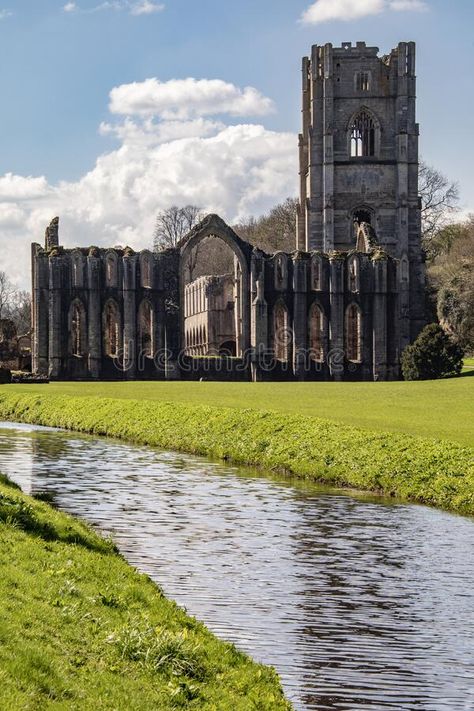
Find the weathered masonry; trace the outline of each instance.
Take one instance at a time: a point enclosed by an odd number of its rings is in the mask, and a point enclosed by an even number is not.
[[[359,42],[354,47],[350,42],[334,48],[331,44],[313,46],[311,57],[303,58],[303,128],[300,137],[300,213],[298,223],[297,247],[304,250],[347,251],[354,248],[354,223],[369,223],[376,234],[377,244],[398,262],[399,268],[398,289],[399,351],[415,338],[424,322],[424,267],[421,245],[420,202],[418,191],[418,143],[419,127],[416,121],[415,43],[402,41],[389,55],[378,57],[378,49]]]
[[[32,245],[33,315],[33,370],[53,378],[74,379],[124,378],[329,379],[392,379],[398,377],[400,351],[416,337],[423,324],[424,268],[421,245],[418,187],[418,126],[415,121],[415,44],[402,42],[387,56],[379,57],[377,49],[360,42],[355,47],[345,42],[341,48],[313,46],[311,58],[303,59],[303,129],[300,138],[300,203],[294,252],[266,254],[244,241],[216,215],[209,215],[173,248],[155,254],[147,250],[137,253],[126,247],[65,249],[60,245],[57,218],[47,227],[44,246]],[[197,256],[215,240],[228,251],[229,258],[212,272],[193,275]]]

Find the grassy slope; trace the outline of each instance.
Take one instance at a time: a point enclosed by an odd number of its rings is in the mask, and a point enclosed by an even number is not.
[[[256,664],[229,644],[217,640],[204,627],[162,596],[161,592],[146,576],[138,574],[114,550],[113,546],[76,520],[26,496],[0,479],[0,708],[15,711],[59,710],[96,711],[114,710],[127,711],[183,709],[246,711],[250,709],[275,710],[291,708],[283,698],[277,677],[273,670]]]
[[[3,388],[0,392],[0,418],[64,427],[69,429],[113,436],[150,445],[186,451],[287,472],[337,485],[344,485],[381,492],[474,515],[474,449],[452,442],[356,428],[311,416],[232,407],[225,408],[213,406],[166,403],[153,400],[112,399],[54,394],[54,389],[43,388],[42,394],[20,394],[17,389]]]
[[[30,385],[0,386],[0,392],[31,393],[76,396],[91,396],[199,404],[226,407],[248,408],[322,417],[346,424],[378,431],[391,431],[426,437],[445,439],[474,447],[474,376],[439,381],[376,383],[239,383],[185,382],[79,383],[52,383],[48,385]]]

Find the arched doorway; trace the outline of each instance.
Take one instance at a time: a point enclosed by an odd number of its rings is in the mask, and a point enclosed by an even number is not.
[[[199,228],[190,233],[181,243],[180,264],[181,320],[181,342],[187,356],[221,356],[228,355],[228,351],[239,357],[243,357],[250,343],[249,266],[249,256],[246,252],[249,247],[221,219],[213,214],[204,219]],[[204,335],[199,349],[189,347],[190,335],[196,330]],[[226,344],[226,353],[223,352],[223,344]]]

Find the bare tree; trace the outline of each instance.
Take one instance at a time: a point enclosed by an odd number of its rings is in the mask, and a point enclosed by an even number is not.
[[[14,290],[11,296],[7,310],[8,317],[14,322],[18,336],[20,336],[28,334],[31,328],[31,296],[29,292],[24,290]]]
[[[14,293],[14,288],[6,273],[4,271],[0,271],[0,319],[5,318],[9,316],[8,312],[12,297]]]
[[[194,205],[188,205],[181,207],[174,205],[164,210],[160,211],[157,216],[155,226],[153,237],[153,247],[155,251],[159,251],[176,246],[182,237],[201,221],[204,216],[202,209]]]
[[[244,239],[267,252],[273,252],[281,250],[288,251],[294,250],[296,246],[296,214],[299,201],[295,198],[287,198],[286,200],[272,208],[270,212],[257,218],[252,217],[235,225],[236,232]]]
[[[448,224],[452,215],[458,209],[459,195],[458,183],[450,182],[448,178],[439,171],[421,160],[419,170],[419,192],[422,202],[421,216],[422,220],[422,232],[425,249],[429,255],[430,243],[439,231]]]

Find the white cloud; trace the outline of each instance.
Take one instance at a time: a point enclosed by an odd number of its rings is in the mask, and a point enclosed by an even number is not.
[[[302,20],[304,23],[313,24],[321,23],[333,20],[339,20],[348,21],[360,18],[369,15],[377,14],[383,11],[385,6],[385,0],[317,0],[303,13]]]
[[[275,109],[272,100],[264,96],[255,87],[246,87],[242,89],[222,80],[197,79],[191,78],[170,80],[163,83],[154,77],[144,81],[121,85],[110,92],[110,112],[117,114],[147,116],[158,116],[165,119],[185,119],[195,116],[226,114],[237,116],[260,116],[270,113]]]
[[[20,201],[41,198],[47,195],[49,191],[49,187],[46,178],[42,177],[35,178],[30,176],[28,177],[18,176],[11,173],[0,176],[0,201]]]
[[[151,116],[126,117],[118,123],[102,123],[100,133],[118,141],[118,147],[99,156],[91,170],[76,182],[65,181],[52,185],[43,177],[26,177],[9,173],[0,177],[0,240],[1,268],[26,289],[29,283],[30,242],[43,242],[45,227],[55,215],[60,215],[60,240],[64,246],[126,244],[138,249],[151,245],[156,212],[173,204],[195,203],[208,212],[217,212],[230,223],[249,216],[260,214],[298,189],[297,134],[271,131],[258,124],[229,125],[206,118],[209,108],[208,103],[195,101],[190,119],[176,98],[170,105],[173,113],[184,119],[159,120]],[[183,93],[180,101],[186,105],[189,97]],[[200,105],[204,115],[198,115]],[[233,86],[234,93],[241,91]]]
[[[147,15],[163,11],[166,6],[162,3],[158,3],[151,0],[106,0],[90,8],[84,8],[79,6],[75,1],[71,0],[63,6],[63,11],[69,13],[93,14],[98,12],[110,10],[117,11],[125,11],[134,16]]]
[[[12,11],[11,11],[7,9],[0,9],[0,20],[7,19],[7,18],[12,16],[13,15]]]
[[[99,126],[99,132],[103,135],[112,136],[130,145],[134,143],[156,145],[183,138],[204,137],[215,134],[225,127],[225,123],[199,118],[187,121],[165,121],[157,123],[151,118],[146,119],[138,123],[127,117],[124,122],[118,125],[104,122]]]
[[[422,0],[390,0],[390,9],[396,11],[426,11],[429,9],[427,3]]]
[[[143,0],[140,2],[134,3],[130,6],[130,10],[131,14],[136,16],[141,15],[151,14],[159,12],[163,10],[165,6],[161,3],[151,2],[151,0]]]
[[[362,18],[367,16],[379,14],[388,9],[396,11],[421,11],[429,9],[427,3],[422,0],[317,0],[313,4],[308,7],[301,17],[301,21],[306,24],[317,24],[329,21],[350,21]]]

